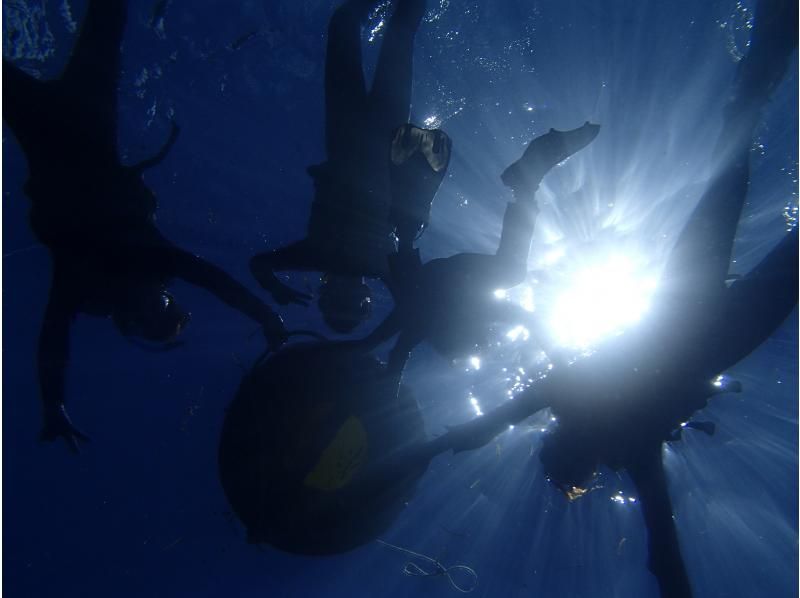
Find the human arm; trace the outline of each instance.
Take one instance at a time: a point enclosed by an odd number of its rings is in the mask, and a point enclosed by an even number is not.
[[[174,247],[170,247],[165,250],[166,262],[169,266],[171,275],[179,277],[190,283],[203,288],[210,292],[227,305],[236,309],[262,325],[266,337],[270,345],[274,347],[280,346],[287,339],[287,332],[280,317],[267,305],[223,270],[198,256]]]
[[[371,351],[400,332],[400,336],[390,352],[387,367],[387,375],[396,379],[396,384],[399,384],[402,373],[411,351],[423,339],[409,332],[401,330],[401,316],[396,308],[389,314],[379,326],[363,339],[352,341],[347,341],[343,343],[362,351]]]
[[[387,372],[390,377],[396,378],[399,384],[402,377],[403,371],[410,357],[412,350],[421,342],[422,338],[407,331],[403,331],[392,349],[391,349],[387,366]]]
[[[286,270],[305,270],[310,271],[323,269],[317,263],[317,253],[313,251],[307,240],[302,240],[284,247],[255,255],[250,261],[250,271],[263,288],[268,291],[279,304],[284,305],[291,303],[306,305],[311,300],[311,296],[291,288],[280,281],[275,274],[275,271]]]
[[[771,336],[774,332],[796,307],[798,296],[798,234],[796,228],[783,237],[773,249],[747,274],[734,282],[725,292],[720,314],[709,337],[716,340],[715,346],[707,354],[715,371],[722,371],[729,368],[753,351]]]
[[[38,351],[38,369],[40,392],[43,408],[43,424],[40,436],[42,440],[52,441],[63,438],[72,452],[78,453],[80,443],[89,440],[87,436],[73,426],[64,406],[65,369],[69,358],[69,336],[71,320],[75,312],[74,302],[71,301],[67,279],[63,276],[58,266],[54,266],[53,282],[40,333]]]

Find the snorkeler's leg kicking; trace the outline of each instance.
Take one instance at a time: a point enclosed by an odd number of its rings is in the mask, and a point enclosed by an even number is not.
[[[328,159],[339,166],[340,162],[349,162],[352,158],[355,143],[361,145],[359,135],[363,135],[364,117],[367,96],[366,85],[363,71],[361,41],[361,29],[371,7],[375,4],[375,0],[349,0],[336,10],[329,23],[325,65],[325,140]]]
[[[658,448],[637,456],[637,463],[628,467],[627,470],[637,490],[642,511],[648,533],[648,567],[657,579],[661,598],[690,598],[692,594],[688,578],[681,555],[668,490],[668,486],[661,457],[660,443]]]
[[[389,216],[398,244],[398,254],[389,257],[393,277],[397,270],[415,266],[419,256],[412,254],[414,243],[427,226],[432,203],[449,165],[452,142],[443,131],[422,129],[409,123],[412,92],[414,41],[426,10],[427,0],[399,0],[386,29],[377,64],[373,84],[368,96],[368,106],[376,131],[374,151],[384,153],[389,146],[391,151],[387,152],[391,193]],[[391,140],[390,146],[384,145],[385,140]],[[390,283],[391,290],[395,293],[395,287]]]
[[[12,128],[27,154],[34,153],[41,145],[59,141],[59,133],[70,134],[80,124],[42,110],[46,102],[49,107],[55,99],[82,105],[78,108],[92,115],[92,125],[85,128],[86,142],[96,146],[95,151],[101,148],[111,156],[116,156],[116,113],[118,86],[120,46],[127,15],[127,1],[123,0],[91,1],[68,65],[59,80],[46,82],[36,80],[4,60],[3,69],[3,80],[8,93],[4,93],[3,118]],[[72,138],[71,143],[79,152],[81,144]]]
[[[758,4],[749,51],[739,65],[730,95],[723,110],[723,127],[715,150],[716,172],[677,241],[669,259],[662,278],[668,293],[690,293],[696,296],[719,293],[728,274],[735,235],[748,190],[750,171],[749,158],[753,135],[763,108],[782,79],[797,43],[797,3],[793,0],[763,0]]]
[[[117,100],[119,76],[121,69],[121,51],[120,47],[127,18],[128,4],[127,0],[103,0],[90,2],[85,18],[68,64],[59,81],[59,86],[73,96],[72,100],[90,103],[97,123],[93,130],[104,135],[106,148],[110,155],[116,156],[117,148]],[[101,141],[92,139],[93,144]]]
[[[426,0],[399,0],[387,27],[379,55],[372,87],[368,95],[369,108],[372,112],[378,130],[376,134],[380,137],[381,149],[388,155],[388,143],[394,130],[401,125],[408,122],[410,111],[412,91],[413,61],[414,40],[426,7]]]
[[[701,324],[708,326],[701,352],[703,363],[693,363],[686,368],[718,373],[742,359],[765,340],[793,308],[797,300],[797,232],[788,234],[753,271],[726,290],[724,284],[728,271],[735,233],[749,186],[749,155],[753,134],[763,107],[783,77],[790,57],[797,42],[797,2],[782,0],[764,0],[758,4],[749,52],[740,64],[730,97],[724,109],[723,129],[717,142],[716,155],[719,170],[679,238],[665,270],[666,301],[677,309],[681,328],[695,328]],[[628,469],[639,492],[648,532],[649,567],[657,579],[664,598],[691,596],[671,509],[660,449],[661,440],[656,438],[658,449],[646,460],[642,454],[632,454]],[[683,401],[698,393],[686,392]],[[682,335],[673,327],[670,334]]]

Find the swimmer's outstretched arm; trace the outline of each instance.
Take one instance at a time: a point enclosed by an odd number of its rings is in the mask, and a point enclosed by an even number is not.
[[[275,274],[276,271],[290,270],[303,271],[325,271],[329,270],[320,261],[319,253],[313,250],[307,240],[302,240],[274,250],[255,255],[250,261],[250,270],[261,286],[270,293],[277,302],[282,305],[293,303],[305,305],[311,300],[311,296],[291,288],[280,281]]]
[[[420,335],[416,335],[406,331],[402,331],[396,343],[390,352],[387,369],[387,373],[391,378],[396,378],[399,384],[405,367],[410,357],[412,350],[424,339]]]
[[[401,319],[396,308],[386,318],[376,329],[363,339],[352,342],[362,350],[370,351],[400,332],[400,336],[390,352],[387,367],[387,375],[397,379],[398,385],[402,375],[403,371],[412,351],[423,339],[420,335],[407,331],[401,331]]]
[[[798,258],[798,232],[795,228],[784,237],[755,268],[734,283],[726,290],[721,310],[722,317],[712,338],[722,339],[709,353],[707,358],[715,370],[723,371],[742,359],[767,340],[796,307],[798,299],[798,273],[800,269]]]
[[[287,338],[287,332],[280,317],[260,299],[223,270],[200,257],[173,246],[158,249],[152,257],[155,264],[162,268],[167,267],[169,275],[179,277],[190,283],[208,290],[224,303],[246,315],[262,325],[268,343],[275,348],[281,345]]]
[[[69,340],[71,321],[77,311],[68,288],[69,282],[64,278],[58,266],[54,265],[53,282],[40,333],[38,352],[38,370],[41,398],[43,406],[43,425],[40,436],[42,440],[52,441],[63,437],[71,451],[77,453],[81,442],[88,441],[88,437],[73,426],[64,406],[64,387],[65,371],[69,356]]]

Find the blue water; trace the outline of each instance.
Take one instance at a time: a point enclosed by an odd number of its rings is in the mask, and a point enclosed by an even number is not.
[[[11,132],[3,126],[3,579],[7,596],[117,597],[194,596],[456,596],[445,579],[403,576],[404,556],[376,543],[334,558],[302,558],[248,545],[217,480],[216,453],[221,421],[244,370],[264,348],[253,323],[180,280],[171,289],[193,313],[183,348],[152,354],[124,340],[106,320],[79,316],[73,327],[67,398],[72,417],[93,439],[80,456],[37,440],[40,414],[34,356],[49,285],[50,257],[27,227],[26,162]],[[546,178],[531,267],[565,234],[580,241],[625,239],[657,271],[710,174],[709,156],[720,126],[720,104],[748,38],[749,2],[677,0],[549,1],[428,0],[430,11],[417,37],[412,121],[443,127],[454,140],[454,157],[420,246],[424,260],[461,251],[494,252],[508,194],[497,178],[530,138],[551,128],[573,128],[590,119],[604,127],[594,144]],[[331,0],[173,2],[166,9],[162,29],[150,26],[155,1],[132,1],[123,49],[120,91],[120,150],[128,164],[151,155],[167,137],[172,116],[183,130],[168,159],[145,175],[159,199],[158,226],[170,240],[213,261],[257,291],[246,265],[251,254],[303,237],[313,189],[304,168],[323,159],[322,76],[326,24],[336,3]],[[658,596],[658,589],[646,566],[646,537],[638,504],[611,500],[633,492],[627,476],[606,472],[603,487],[570,504],[545,480],[536,455],[548,417],[540,415],[475,453],[435,459],[408,508],[383,539],[449,563],[469,564],[480,577],[474,596],[499,597]],[[715,437],[688,433],[664,453],[682,551],[696,597],[797,596],[798,545],[797,311],[768,342],[729,372],[745,386],[742,394],[714,399],[702,417],[718,424]],[[797,206],[797,57],[767,111],[752,154],[753,181],[737,239],[735,271],[747,272],[786,230],[785,211]],[[503,397],[481,394],[501,379],[501,371],[449,363],[423,346],[415,352],[407,372],[431,434],[474,416],[470,392],[490,407]],[[4,29],[18,16],[35,25],[15,47],[4,41],[4,53],[49,78],[57,76],[69,55],[84,2],[42,2],[4,0]],[[291,328],[324,328],[316,311],[293,307],[279,310]],[[374,64],[382,33],[380,10],[363,35],[368,69]],[[376,284],[377,316],[390,309],[389,295]],[[292,285],[316,287],[314,275],[292,275]],[[253,30],[258,33],[232,50],[235,41]]]

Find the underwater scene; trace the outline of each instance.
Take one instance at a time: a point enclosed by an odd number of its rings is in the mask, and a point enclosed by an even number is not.
[[[9,597],[383,597],[734,598],[798,596],[798,8],[796,0],[202,0],[2,0],[3,219],[3,588]]]

